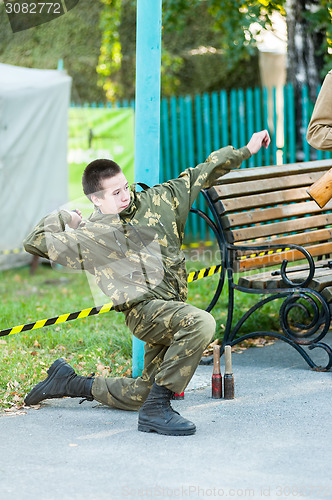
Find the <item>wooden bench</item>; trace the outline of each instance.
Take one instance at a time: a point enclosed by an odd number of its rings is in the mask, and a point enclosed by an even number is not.
[[[321,341],[330,329],[332,301],[332,201],[322,209],[307,194],[306,189],[332,167],[332,159],[276,166],[260,167],[235,170],[221,178],[218,185],[203,192],[211,211],[218,236],[223,269],[220,279],[222,284],[228,279],[228,314],[223,343],[234,345],[248,338],[260,336],[272,336],[287,342],[299,352],[313,369],[325,371],[332,367],[332,348]],[[279,311],[280,331],[255,331],[244,335],[240,335],[240,328],[252,313],[268,302],[282,299]],[[258,302],[233,326],[234,290],[258,295]],[[328,362],[323,366],[316,364],[308,352],[316,347],[324,349],[328,356]],[[237,284],[234,277],[238,274]]]

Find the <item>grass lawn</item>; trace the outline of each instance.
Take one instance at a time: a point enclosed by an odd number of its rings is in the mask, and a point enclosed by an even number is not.
[[[63,357],[82,375],[86,376],[94,372],[98,375],[107,376],[131,376],[131,334],[125,325],[123,314],[112,312],[3,337],[0,337],[0,360],[1,364],[0,385],[0,409],[20,407],[27,392],[46,375],[46,370],[53,361],[59,357]],[[0,330],[78,310],[109,302],[105,295],[96,303],[85,274],[66,272],[41,264],[34,275],[30,275],[28,267],[1,272],[0,289],[2,299],[0,305],[1,319]],[[189,284],[189,302],[201,308],[205,308],[213,294],[218,278],[218,274]],[[275,304],[270,304],[246,325],[246,330],[271,327],[271,320],[277,322],[277,309]],[[227,301],[226,290],[222,295],[212,312],[217,322],[216,336],[221,339],[226,319],[226,307]],[[242,315],[258,298],[241,294],[237,300],[235,319]],[[187,263],[187,272],[214,264],[204,260]]]

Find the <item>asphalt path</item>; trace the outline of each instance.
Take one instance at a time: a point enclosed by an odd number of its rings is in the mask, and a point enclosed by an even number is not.
[[[165,436],[137,431],[137,413],[111,409],[92,402],[78,403],[78,399],[67,398],[45,401],[38,410],[26,408],[20,413],[0,417],[0,500],[112,499],[173,498],[208,498],[295,499],[299,498],[332,499],[332,448],[331,444],[332,428],[332,372],[313,372],[296,351],[284,343],[279,341],[270,346],[249,349],[232,357],[235,382],[235,400],[216,400],[211,397],[212,366],[199,366],[185,394],[185,399],[173,402],[173,407],[196,424],[197,432],[192,436]]]

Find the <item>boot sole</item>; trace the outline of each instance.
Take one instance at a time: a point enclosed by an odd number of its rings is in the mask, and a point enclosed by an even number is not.
[[[138,424],[138,431],[150,433],[150,432],[154,432],[159,434],[166,435],[180,436],[185,435],[193,435],[196,431],[196,427],[195,429],[171,430],[164,429],[157,426],[153,426],[145,424]]]
[[[51,397],[45,398],[39,398],[38,401],[34,401],[33,398],[37,393],[41,393],[40,395],[42,395],[41,390],[42,386],[46,386],[52,379],[57,373],[63,364],[67,362],[61,358],[59,358],[59,359],[55,361],[47,371],[48,375],[48,377],[43,381],[42,381],[35,386],[26,397],[24,400],[25,404],[29,406],[39,404],[39,402],[45,399],[51,399],[49,398]],[[59,396],[52,396],[51,398],[56,398]],[[51,376],[50,374],[51,371]]]

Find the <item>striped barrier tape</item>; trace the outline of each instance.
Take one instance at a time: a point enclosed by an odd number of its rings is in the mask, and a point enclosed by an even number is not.
[[[201,242],[197,242],[185,244],[182,245],[182,249],[195,248],[199,248],[204,246],[208,246],[209,247],[215,245],[216,243],[212,241],[199,241]]]
[[[101,314],[110,311],[114,309],[113,303],[111,302],[101,306],[88,308],[80,311],[64,314],[51,318],[39,320],[31,323],[16,326],[8,329],[0,330],[0,337],[31,330],[35,330],[47,326],[58,324],[77,319],[81,319],[90,316]],[[187,282],[189,283],[221,272],[221,265],[215,265],[207,268],[192,272],[187,275]]]
[[[271,250],[267,250],[257,253],[250,254],[241,256],[237,259],[239,260],[243,260],[251,258],[260,257],[268,255],[271,255],[276,253],[280,253],[284,251],[288,251],[291,250],[290,248],[286,247],[284,248],[275,249]]]
[[[222,265],[221,267],[220,263],[219,265],[212,266],[208,268],[204,268],[200,270],[192,272],[187,275],[187,283],[191,283],[192,282],[221,272]]]
[[[0,250],[0,255],[6,255],[15,254],[19,254],[24,252],[24,249],[22,248],[15,248],[17,249],[5,250]]]

